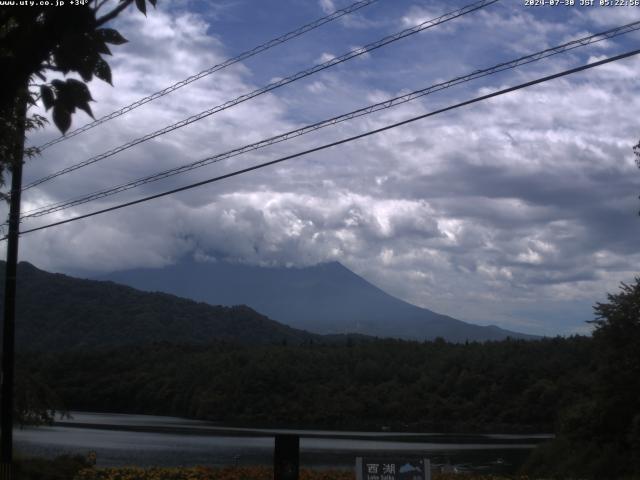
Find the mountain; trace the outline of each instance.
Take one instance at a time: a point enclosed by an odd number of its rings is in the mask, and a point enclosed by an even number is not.
[[[16,345],[19,350],[38,351],[56,351],[80,348],[114,347],[167,342],[178,344],[205,344],[217,340],[256,344],[286,343],[297,344],[317,339],[321,337],[277,323],[246,306],[223,307],[205,304],[163,293],[148,293],[106,281],[85,280],[43,271],[26,262],[18,264],[18,288],[16,312]],[[5,262],[0,262],[0,287],[4,292],[4,274]]]
[[[270,317],[293,327],[321,334],[356,333],[374,336],[424,340],[440,337],[453,342],[499,340],[507,338],[537,338],[491,326],[481,326],[468,323],[408,303],[390,295],[368,282],[337,262],[327,263],[305,268],[262,267],[223,262],[199,262],[189,259],[161,269],[137,269],[112,273],[103,278],[144,290],[165,292],[215,305],[227,305],[246,304]]]

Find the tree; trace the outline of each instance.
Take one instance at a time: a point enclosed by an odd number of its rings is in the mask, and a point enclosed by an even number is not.
[[[36,2],[32,5],[3,6],[0,10],[0,70],[3,74],[0,90],[0,185],[4,184],[4,170],[9,169],[12,174],[10,201],[3,325],[2,340],[2,380],[0,404],[0,476],[10,475],[12,467],[12,430],[15,413],[14,387],[15,301],[23,157],[37,154],[37,150],[24,150],[25,131],[43,125],[44,118],[27,114],[28,107],[41,100],[47,111],[51,110],[54,123],[63,134],[70,128],[72,115],[78,108],[93,116],[89,103],[93,100],[86,83],[96,77],[111,84],[111,70],[103,56],[112,54],[107,44],[118,45],[127,42],[115,29],[103,27],[134,3],[141,12],[146,15],[147,0],[124,0],[114,3],[107,0],[87,0],[80,3],[55,6]],[[77,73],[82,80],[71,78],[47,80],[47,75],[53,72],[64,75]],[[47,418],[47,407],[35,406],[37,419]],[[98,12],[107,4],[114,7],[102,16]],[[18,405],[23,410],[29,411],[30,406]],[[148,0],[154,7],[157,0]]]
[[[599,303],[594,307],[597,317],[593,323],[597,326],[594,335],[599,363],[596,390],[597,406],[599,410],[596,434],[599,442],[612,444],[621,451],[628,453],[628,462],[633,466],[636,473],[640,473],[640,426],[640,276],[631,286],[622,282],[619,294],[608,294],[608,303]]]
[[[619,294],[608,294],[608,303],[598,303],[593,307],[597,318],[590,323],[595,325],[593,336],[594,347],[593,372],[587,389],[582,392],[582,397],[562,413],[557,439],[536,451],[529,462],[531,473],[602,479],[629,478],[640,473],[640,353],[640,277],[636,277],[634,285],[622,283]]]
[[[15,404],[14,411],[15,419],[20,426],[31,425],[51,425],[55,418],[56,412],[66,415],[66,410],[61,400],[50,385],[42,378],[37,374],[32,373],[23,368],[20,368],[16,377],[15,394]]]
[[[41,126],[43,118],[37,116],[28,118],[22,111],[40,99],[47,110],[52,110],[53,121],[63,134],[70,128],[72,114],[79,108],[92,116],[89,103],[93,100],[86,83],[96,77],[108,83],[112,81],[110,68],[104,57],[111,54],[109,45],[121,45],[127,41],[119,32],[104,26],[134,3],[141,12],[146,14],[147,0],[121,0],[109,11],[100,16],[99,11],[112,2],[106,0],[91,0],[82,5],[67,5],[58,7],[37,5],[31,6],[5,6],[0,8],[0,70],[3,74],[0,90],[0,184],[4,173],[16,161],[16,155],[24,141],[24,135],[30,126]],[[47,75],[54,72],[64,74],[77,73],[82,80],[70,78],[47,81]],[[157,0],[148,0],[149,4],[155,6]],[[24,153],[31,155],[37,152],[32,150]]]
[[[635,159],[637,167],[640,169],[640,142],[634,146],[633,149],[636,159]],[[639,214],[640,216],[640,211]]]

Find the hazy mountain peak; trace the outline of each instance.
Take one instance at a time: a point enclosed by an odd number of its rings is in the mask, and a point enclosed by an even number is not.
[[[351,333],[422,340],[440,337],[453,341],[478,340],[499,340],[507,337],[534,338],[529,336],[504,330],[494,326],[487,327],[466,323],[411,304],[390,295],[359,276],[337,261],[333,261],[307,267],[265,267],[222,261],[199,261],[191,257],[174,265],[158,269],[137,269],[106,275],[108,279],[144,290],[165,292],[215,305],[230,305],[245,304],[282,323],[321,334]]]

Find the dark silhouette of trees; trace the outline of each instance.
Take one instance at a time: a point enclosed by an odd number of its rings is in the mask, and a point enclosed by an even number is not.
[[[592,341],[584,336],[531,341],[509,340],[498,342],[460,344],[363,339],[328,344],[318,340],[313,344],[263,345],[214,342],[206,345],[176,345],[161,343],[113,348],[72,349],[62,352],[25,353],[23,359],[31,374],[57,379],[53,388],[68,410],[105,411],[175,415],[250,425],[380,429],[466,432],[477,431],[553,431],[558,411],[579,401],[592,353]]]
[[[104,0],[92,0],[76,5],[57,6],[36,2],[32,5],[0,6],[0,140],[0,186],[4,184],[4,173],[8,168],[12,173],[11,195],[2,195],[3,199],[10,200],[9,228],[7,254],[7,278],[4,303],[3,343],[2,426],[2,464],[11,463],[11,416],[6,413],[14,410],[16,418],[28,421],[43,422],[50,420],[52,409],[46,387],[34,377],[19,377],[14,394],[14,378],[13,346],[15,285],[22,170],[23,159],[39,153],[36,148],[24,149],[25,132],[44,126],[46,119],[41,116],[28,114],[28,108],[41,100],[46,110],[51,110],[54,123],[63,134],[71,126],[71,118],[78,108],[92,115],[89,103],[93,100],[86,83],[96,77],[111,84],[111,70],[104,57],[111,54],[108,44],[117,45],[127,42],[117,31],[104,26],[134,3],[140,12],[146,14],[147,0],[119,0],[108,12],[100,12],[108,2]],[[65,76],[72,73],[78,74],[82,80],[71,78],[47,80],[52,73]],[[154,7],[157,0],[148,0]]]
[[[634,153],[636,157],[636,164],[640,170],[640,142],[634,146],[633,149]],[[640,211],[639,214],[640,216]]]
[[[613,445],[617,450],[626,454],[626,464],[632,466],[635,473],[640,472],[640,276],[631,286],[622,282],[619,294],[608,294],[608,303],[598,303],[595,308],[597,319],[593,322],[596,326],[594,337],[598,362],[598,372],[595,393],[597,412],[594,435],[600,445]]]
[[[606,479],[629,478],[640,473],[640,276],[631,286],[622,282],[619,294],[608,294],[608,303],[597,303],[594,308],[596,316],[593,337],[593,370],[590,381],[585,385],[580,399],[566,409],[561,416],[557,439],[534,455],[530,465],[533,472],[569,477]]]
[[[64,414],[65,412],[62,400],[54,391],[49,382],[36,373],[29,372],[20,367],[16,372],[15,401],[14,407],[16,423],[21,426],[28,425],[49,425],[53,423],[56,412]]]
[[[44,118],[40,116],[26,117],[26,105],[34,105],[40,98],[47,110],[51,110],[54,123],[63,134],[70,127],[72,114],[79,108],[92,116],[89,103],[93,100],[86,83],[96,77],[111,84],[111,70],[104,57],[112,54],[108,45],[119,45],[127,41],[117,31],[104,26],[131,5],[134,0],[122,0],[109,11],[101,14],[101,10],[107,2],[103,0],[92,0],[83,5],[69,5],[62,7],[35,5],[4,6],[0,8],[0,70],[2,77],[0,84],[0,183],[6,168],[16,161],[22,161],[21,154],[25,131],[43,125]],[[64,74],[77,73],[82,80],[71,79],[47,81],[47,76],[54,72]],[[135,6],[146,15],[147,2],[154,6],[157,0],[135,0]],[[38,152],[31,150],[24,153],[28,156]]]

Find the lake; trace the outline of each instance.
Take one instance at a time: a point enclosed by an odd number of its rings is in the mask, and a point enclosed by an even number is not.
[[[14,432],[15,450],[21,454],[51,457],[65,453],[80,453],[97,452],[97,466],[112,466],[135,465],[141,466],[244,465],[271,464],[275,433],[291,433],[300,435],[301,465],[314,468],[353,468],[356,456],[416,455],[430,458],[433,463],[458,465],[460,469],[468,468],[479,471],[506,472],[516,470],[536,444],[553,437],[547,434],[531,435],[457,435],[416,433],[232,428],[206,422],[173,417],[76,412],[71,412],[72,418],[58,419],[52,427],[25,428]]]

